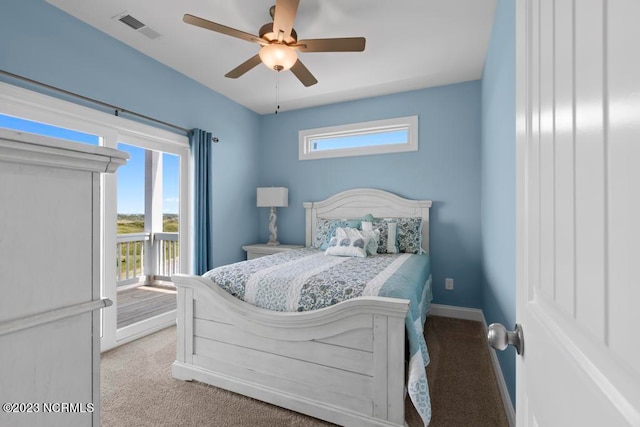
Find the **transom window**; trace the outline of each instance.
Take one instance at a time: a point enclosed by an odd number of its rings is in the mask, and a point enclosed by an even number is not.
[[[413,116],[404,117],[328,127],[299,131],[299,160],[305,160],[390,153],[414,151],[418,151],[418,116]]]

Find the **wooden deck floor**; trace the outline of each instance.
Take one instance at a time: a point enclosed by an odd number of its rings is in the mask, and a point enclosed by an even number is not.
[[[175,309],[176,309],[176,291],[163,287],[142,286],[117,292],[118,301],[117,324],[118,329]]]

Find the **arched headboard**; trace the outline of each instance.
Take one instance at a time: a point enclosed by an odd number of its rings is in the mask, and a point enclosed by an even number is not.
[[[376,218],[402,217],[422,217],[422,248],[428,255],[429,251],[429,211],[432,204],[431,200],[413,200],[404,198],[383,190],[366,188],[353,189],[338,193],[324,200],[316,202],[303,202],[306,213],[306,238],[305,243],[308,248],[314,240],[316,229],[317,218],[359,218],[371,213]]]

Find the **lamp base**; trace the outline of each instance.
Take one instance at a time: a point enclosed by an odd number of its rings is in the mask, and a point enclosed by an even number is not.
[[[277,229],[276,222],[277,218],[276,209],[275,207],[271,207],[270,210],[270,220],[269,224],[270,238],[266,245],[275,246],[280,244],[277,239]]]

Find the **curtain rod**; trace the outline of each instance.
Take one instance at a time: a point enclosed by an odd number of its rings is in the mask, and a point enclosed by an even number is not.
[[[187,135],[191,134],[191,130],[166,122],[138,113],[110,104],[91,98],[63,89],[44,83],[19,75],[4,70],[0,70],[0,73],[10,77],[16,79],[51,90],[99,105],[105,108],[114,110],[115,116],[119,116],[119,113],[125,113],[131,115],[168,127],[178,130]],[[212,141],[216,143],[219,141],[217,137],[212,137]]]

